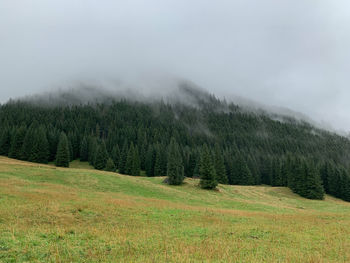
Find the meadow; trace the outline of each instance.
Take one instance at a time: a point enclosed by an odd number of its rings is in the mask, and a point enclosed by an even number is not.
[[[94,170],[85,163],[74,161],[69,168],[57,168],[51,165],[41,165],[0,157],[0,262],[303,262],[350,262],[350,204],[327,195],[324,201],[307,200],[292,193],[288,188],[264,186],[237,186],[219,185],[216,191],[201,190],[198,186],[198,180],[187,178],[182,186],[169,186],[162,183],[164,178],[135,177]]]

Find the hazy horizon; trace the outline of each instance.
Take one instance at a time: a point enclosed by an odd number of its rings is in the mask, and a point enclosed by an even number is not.
[[[54,1],[35,0],[29,1],[5,0],[0,2],[0,102],[4,103],[9,99],[67,87],[76,82],[125,83],[131,87],[162,92],[170,79],[188,79],[216,96],[232,98],[238,96],[276,107],[284,107],[307,115],[316,121],[328,123],[338,130],[350,131],[350,89],[346,86],[350,78],[348,73],[350,53],[349,47],[350,3],[344,0],[335,1],[315,0],[300,1],[257,0],[235,1],[184,0],[172,1],[149,0],[114,1],[104,0],[100,1],[84,0],[70,1],[66,0]]]

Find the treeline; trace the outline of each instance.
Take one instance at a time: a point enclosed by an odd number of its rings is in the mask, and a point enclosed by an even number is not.
[[[215,97],[209,96],[204,100],[198,100],[195,107],[178,104],[167,104],[162,102],[144,103],[122,100],[111,103],[69,106],[56,106],[46,107],[24,102],[12,102],[0,106],[0,154],[22,160],[41,163],[55,162],[57,166],[69,166],[69,162],[76,159],[87,161],[97,169],[113,171],[136,176],[167,176],[170,184],[181,184],[184,177],[194,177],[201,178],[201,187],[211,189],[216,187],[217,183],[227,184],[248,185],[268,184],[274,186],[288,186],[296,193],[308,198],[322,199],[325,192],[349,201],[350,190],[349,163],[350,142],[346,138],[317,129],[308,124],[285,118],[281,121],[276,121],[263,114],[255,114],[242,111],[235,105],[219,101]]]

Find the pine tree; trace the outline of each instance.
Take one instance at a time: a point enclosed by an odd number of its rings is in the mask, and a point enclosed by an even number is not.
[[[213,164],[211,156],[208,148],[206,144],[204,146],[201,153],[199,170],[200,178],[200,187],[204,189],[215,189],[217,185],[218,184],[216,179],[215,168]]]
[[[9,156],[10,158],[19,159],[22,147],[26,133],[26,128],[23,126],[18,129],[17,130],[11,143],[10,151],[9,152]]]
[[[11,145],[11,134],[10,127],[9,129],[8,127],[3,130],[2,134],[0,134],[0,155],[4,155],[7,156],[9,152]]]
[[[49,161],[55,161],[56,154],[57,150],[58,142],[59,142],[60,132],[56,129],[52,127],[49,127],[48,130],[47,134],[47,138],[49,143],[49,151],[50,155],[49,157]]]
[[[63,131],[60,136],[60,137],[57,149],[56,160],[56,166],[63,167],[69,167],[70,156],[68,155],[70,154],[69,150],[68,139],[65,133]]]
[[[272,162],[270,157],[263,157],[265,158],[261,158],[260,162],[261,166],[260,169],[261,179],[261,183],[264,184],[271,185],[271,180],[270,180],[272,176]]]
[[[125,167],[125,174],[130,175],[132,174],[133,162],[134,156],[134,152],[135,150],[133,142],[131,142],[131,144],[129,148],[126,160]]]
[[[167,183],[171,185],[179,185],[183,183],[184,177],[184,168],[182,163],[182,159],[179,151],[179,147],[175,139],[173,138],[172,137],[168,150],[168,154],[167,173]]]
[[[79,139],[77,133],[73,131],[68,133],[68,138],[71,148],[71,160],[74,160],[79,157],[80,153],[80,148]]]
[[[25,136],[23,144],[21,150],[20,155],[20,159],[23,160],[29,160],[33,146],[35,134],[34,136],[34,124],[32,124],[28,129]]]
[[[324,199],[324,190],[322,185],[321,180],[315,169],[313,165],[308,163],[304,162],[304,175],[305,173],[304,182],[305,188],[304,192],[301,192],[301,196],[311,199],[316,199],[320,200]]]
[[[128,153],[128,146],[127,141],[125,141],[123,146],[119,160],[119,166],[118,164],[119,173],[121,174],[125,174],[126,162],[127,157]]]
[[[146,174],[149,178],[150,177],[154,176],[154,172],[155,158],[156,154],[154,150],[153,145],[149,145],[146,155],[145,164]]]
[[[187,170],[185,174],[185,176],[189,177],[193,177],[194,176],[194,172],[196,167],[198,157],[197,156],[194,152],[192,152],[189,157],[188,168],[185,170]]]
[[[105,169],[108,158],[108,155],[105,144],[102,140],[102,142],[99,146],[97,151],[95,160],[94,165],[95,168],[99,170],[101,170]]]
[[[106,163],[105,171],[115,172],[115,168],[114,161],[110,158],[109,157]]]
[[[98,145],[99,146],[96,138],[92,137],[90,137],[89,141],[89,145],[88,160],[90,165],[95,166],[94,162],[95,162],[98,149]]]
[[[196,179],[200,179],[200,158],[198,158],[198,159],[195,166],[193,173],[193,176],[192,177]]]
[[[155,153],[156,151],[155,157],[154,172],[154,176],[159,177],[166,176],[167,172],[167,160],[165,151],[163,147],[163,146],[158,144],[155,148]]]
[[[32,162],[41,163],[48,163],[49,155],[49,144],[47,139],[45,127],[41,126],[34,132],[34,136],[33,145],[28,160]]]
[[[120,156],[120,150],[118,145],[114,145],[111,152],[111,157],[113,161],[115,166],[118,167]]]
[[[215,146],[214,159],[214,163],[216,174],[216,176],[218,183],[225,184],[229,183],[228,182],[228,180],[227,176],[224,162],[224,158],[221,152],[220,151],[219,145],[217,145]]]
[[[251,158],[253,157],[249,155],[247,161],[247,165],[249,170],[250,170],[252,177],[253,180],[252,181],[254,185],[259,185],[261,182],[260,174],[259,173],[258,166],[254,158]]]
[[[140,176],[140,160],[138,150],[137,148],[134,148],[133,155],[132,165],[131,174],[133,176]]]
[[[250,171],[246,162],[240,153],[237,153],[232,166],[232,173],[231,171],[232,176],[233,184],[242,185],[254,185],[254,181],[255,181]]]
[[[83,140],[81,141],[80,152],[80,161],[88,161],[88,157],[89,149],[88,141],[86,137],[83,137]]]
[[[159,145],[156,145],[155,150],[155,154],[154,171],[154,176],[159,177],[163,176],[162,171],[162,158]]]
[[[272,186],[282,186],[282,180],[281,169],[281,165],[279,159],[275,158],[272,162],[272,170],[270,182]]]
[[[74,160],[74,156],[73,147],[71,141],[70,142],[69,137],[67,137],[68,142],[68,146],[70,154],[70,161],[73,161]]]

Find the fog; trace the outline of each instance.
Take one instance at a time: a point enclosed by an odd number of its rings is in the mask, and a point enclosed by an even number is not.
[[[120,86],[162,93],[179,80],[188,80],[221,97],[232,98],[242,97],[271,106],[288,108],[307,115],[319,122],[325,122],[340,130],[350,130],[350,91],[348,87],[350,62],[350,2],[343,0],[332,1],[326,0],[263,0],[219,0],[215,1],[203,0],[133,0],[123,1],[101,0],[0,0],[0,102],[5,103],[8,99],[72,86],[76,83],[96,83],[100,86]]]

